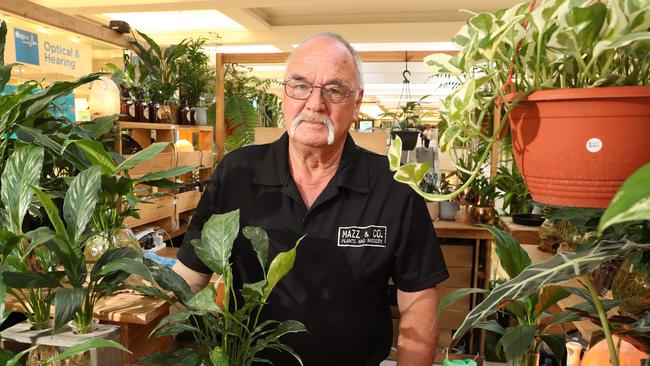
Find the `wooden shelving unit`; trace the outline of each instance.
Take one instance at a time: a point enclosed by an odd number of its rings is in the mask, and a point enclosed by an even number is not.
[[[118,155],[123,153],[121,136],[128,133],[143,149],[155,142],[171,142],[170,146],[156,157],[129,170],[129,175],[136,178],[151,172],[166,170],[180,166],[189,166],[198,169],[198,181],[208,180],[212,176],[215,155],[214,136],[214,128],[210,126],[199,126],[136,122],[124,122],[120,121],[118,125],[117,136],[114,147]],[[170,195],[153,199],[145,203],[138,203],[140,219],[129,218],[124,222],[134,230],[144,226],[153,226],[162,228],[168,233],[170,238],[183,234],[186,230],[187,223],[202,194],[198,188],[183,192],[169,191]],[[195,151],[176,151],[175,144],[180,140],[187,140],[195,147]],[[175,177],[176,181],[187,184],[196,183],[191,172],[180,176]]]

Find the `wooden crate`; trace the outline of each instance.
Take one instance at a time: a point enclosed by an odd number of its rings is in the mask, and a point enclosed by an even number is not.
[[[140,177],[146,174],[151,172],[168,170],[176,166],[176,158],[175,153],[171,152],[164,152],[143,163],[136,166],[129,170],[129,175],[134,178]]]
[[[179,193],[175,195],[176,213],[178,214],[194,209],[197,205],[199,201],[201,196],[201,192],[197,189]]]
[[[51,329],[43,330],[30,330],[31,326],[28,322],[22,322],[0,332],[2,338],[0,342],[3,349],[8,349],[12,348],[11,342],[26,345],[34,344],[67,348],[86,341],[93,338],[101,338],[120,342],[120,327],[115,325],[100,324],[97,330],[89,334],[81,335],[73,334],[69,327],[56,334],[51,335]],[[119,366],[123,364],[123,352],[117,349],[111,348],[99,348],[90,351],[90,366]]]
[[[447,267],[472,268],[474,259],[473,254],[473,247],[468,245],[446,245],[442,244],[441,247],[442,251]]]
[[[201,159],[202,151],[193,151],[189,152],[177,152],[177,166],[184,166],[197,167],[201,165]]]
[[[214,155],[212,151],[213,150],[201,150],[201,160],[200,165],[204,168],[212,168],[214,164]]]
[[[157,221],[167,218],[172,218],[174,215],[174,208],[173,197],[162,197],[150,200],[146,203],[142,202],[137,204],[136,207],[139,211],[140,219],[136,219],[132,217],[125,218],[125,224],[132,228]]]

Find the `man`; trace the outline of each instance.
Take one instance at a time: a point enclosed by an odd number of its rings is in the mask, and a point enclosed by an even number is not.
[[[398,288],[397,295],[401,319],[399,335],[399,364],[405,366],[432,365],[438,331],[432,327],[438,296],[435,285],[448,277],[446,269],[424,201],[409,188],[394,181],[389,171],[386,157],[357,148],[348,133],[352,121],[357,119],[363,95],[363,84],[358,55],[345,40],[336,34],[322,33],[308,38],[290,55],[284,80],[283,112],[288,133],[273,143],[242,148],[227,155],[220,163],[211,183],[203,195],[178,255],[179,261],[174,268],[197,289],[207,283],[210,271],[195,255],[190,240],[198,237],[202,226],[211,214],[240,209],[241,226],[259,226],[266,230],[270,239],[270,257],[291,248],[299,237],[306,235],[299,247],[293,269],[278,285],[270,296],[264,318],[276,320],[294,319],[302,322],[309,332],[288,335],[282,339],[301,356],[306,366],[377,365],[389,354],[392,337],[388,290],[388,282],[391,277]],[[233,249],[232,261],[238,281],[253,282],[261,279],[255,255],[248,242],[240,234]],[[266,354],[276,366],[298,365],[287,353]]]

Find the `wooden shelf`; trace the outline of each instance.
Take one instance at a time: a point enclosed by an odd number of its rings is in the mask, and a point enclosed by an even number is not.
[[[122,129],[138,129],[161,130],[167,130],[190,131],[203,131],[212,132],[213,126],[182,125],[172,124],[155,123],[141,122],[130,122],[120,121],[118,126]]]
[[[480,239],[492,239],[492,234],[486,229],[478,225],[466,224],[461,223],[451,220],[438,220],[433,222],[436,232],[437,237],[444,238]]]
[[[516,224],[513,221],[512,217],[500,216],[499,219],[499,226],[509,233],[522,244],[539,244],[541,240],[538,233],[539,227],[535,226],[528,226]]]

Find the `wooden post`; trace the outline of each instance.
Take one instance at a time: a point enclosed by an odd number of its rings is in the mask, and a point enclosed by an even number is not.
[[[216,84],[215,88],[216,104],[216,129],[215,140],[217,159],[218,161],[224,156],[225,142],[225,127],[224,104],[225,103],[224,96],[224,80],[225,74],[223,58],[223,54],[217,52],[216,57]]]

